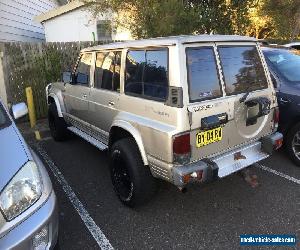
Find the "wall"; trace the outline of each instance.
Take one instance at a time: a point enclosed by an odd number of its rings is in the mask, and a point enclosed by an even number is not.
[[[93,40],[93,31],[97,41],[97,28],[96,30],[97,21],[88,11],[83,8],[79,8],[48,20],[43,23],[45,29],[46,39],[47,42],[60,42],[83,41],[89,41]],[[130,33],[123,29],[118,29],[117,33],[112,35],[112,40],[127,40],[131,39]],[[99,18],[99,20],[111,19],[113,15],[107,14]]]
[[[33,21],[33,18],[37,15],[44,13],[58,6],[55,1],[47,0],[0,0],[0,41],[5,42],[13,41],[34,42],[39,42],[45,40],[44,30],[42,25]]]

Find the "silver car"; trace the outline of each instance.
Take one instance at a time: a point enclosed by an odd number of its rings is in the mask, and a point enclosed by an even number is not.
[[[21,135],[12,119],[2,104],[0,99],[0,249],[20,249],[24,250],[29,249],[53,249],[57,242],[58,230],[58,211],[56,197],[48,174],[43,164],[36,154],[28,147]],[[23,102],[12,107],[14,119],[16,119],[28,113],[27,107]]]
[[[49,108],[48,116],[50,129],[54,139],[60,141],[66,139],[69,131],[75,133],[102,150],[108,149],[112,182],[117,195],[123,203],[129,206],[134,206],[144,203],[155,191],[155,178],[159,178],[174,184],[181,190],[191,182],[206,182],[225,177],[267,157],[282,145],[282,135],[276,132],[279,116],[275,91],[272,85],[268,70],[257,40],[249,37],[213,35],[201,35],[199,36],[180,36],[116,43],[88,48],[81,51],[79,58],[72,72],[65,72],[63,82],[51,83],[46,89]]]

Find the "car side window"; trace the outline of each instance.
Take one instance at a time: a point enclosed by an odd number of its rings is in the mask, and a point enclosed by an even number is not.
[[[297,50],[300,50],[300,45],[295,45],[291,47],[295,49]]]
[[[115,52],[114,70],[113,83],[113,90],[119,92],[120,92],[120,77],[121,61],[121,53],[122,55],[121,51],[117,51],[119,52]]]
[[[144,69],[144,68],[146,61],[145,55],[145,51],[141,50],[143,51],[129,51],[127,55],[126,62],[126,73],[125,92],[126,94],[130,93],[131,94],[142,95],[143,91],[143,84],[142,80]]]
[[[101,88],[103,89],[112,90],[112,83],[114,71],[114,52],[110,52],[106,54],[102,67],[103,71],[102,82]]]
[[[84,53],[80,58],[75,71],[74,75],[75,79],[75,83],[85,85],[89,85],[90,77],[90,71],[92,60],[92,53]]]
[[[127,55],[126,62],[126,72],[125,93],[135,95],[149,99],[152,99],[160,101],[165,101],[167,96],[168,88],[168,49],[155,49],[153,50],[143,50],[129,51]]]
[[[104,71],[102,67],[105,58],[108,53],[104,52],[101,52],[96,54],[95,71],[95,80],[94,87],[97,88],[101,88],[103,75],[103,71]]]
[[[100,89],[112,90],[118,92],[120,92],[120,78],[121,56],[121,51],[112,51],[110,52],[100,52],[96,54],[95,76],[95,83],[94,87]]]
[[[212,47],[191,47],[186,49],[187,64],[187,68],[189,87],[189,91],[190,101],[193,102],[201,101],[218,97],[222,97],[222,94],[217,67],[214,50]]]

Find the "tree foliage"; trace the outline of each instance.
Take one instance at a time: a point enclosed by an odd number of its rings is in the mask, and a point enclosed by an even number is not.
[[[130,30],[134,38],[142,38],[186,34],[199,34],[208,33],[249,35],[259,38],[266,38],[270,37],[288,40],[296,39],[300,33],[300,0],[162,0],[84,0],[87,4],[88,8],[96,15],[110,11],[115,14],[115,27],[124,27]]]
[[[271,18],[274,32],[274,35],[279,38],[293,40],[299,36],[300,30],[300,0],[263,0],[262,14]]]
[[[245,34],[250,21],[249,16],[249,8],[257,3],[257,0],[163,0],[165,1],[157,0],[86,0],[89,8],[95,15],[106,12],[110,10],[117,15],[115,24],[129,29],[135,38],[141,38],[163,36],[185,34],[198,34],[209,33],[232,34]]]

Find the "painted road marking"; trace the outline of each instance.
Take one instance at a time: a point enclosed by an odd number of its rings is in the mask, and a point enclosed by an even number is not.
[[[265,171],[269,172],[286,179],[290,181],[299,185],[300,185],[300,180],[285,174],[277,171],[268,167],[265,166],[258,163],[257,163],[254,165],[261,169]]]
[[[112,250],[114,249],[102,231],[96,224],[74,192],[58,168],[47,154],[45,150],[38,144],[33,145],[39,153],[43,158],[62,187],[68,198],[77,212],[80,216],[85,225],[96,241],[101,249],[106,250]]]

